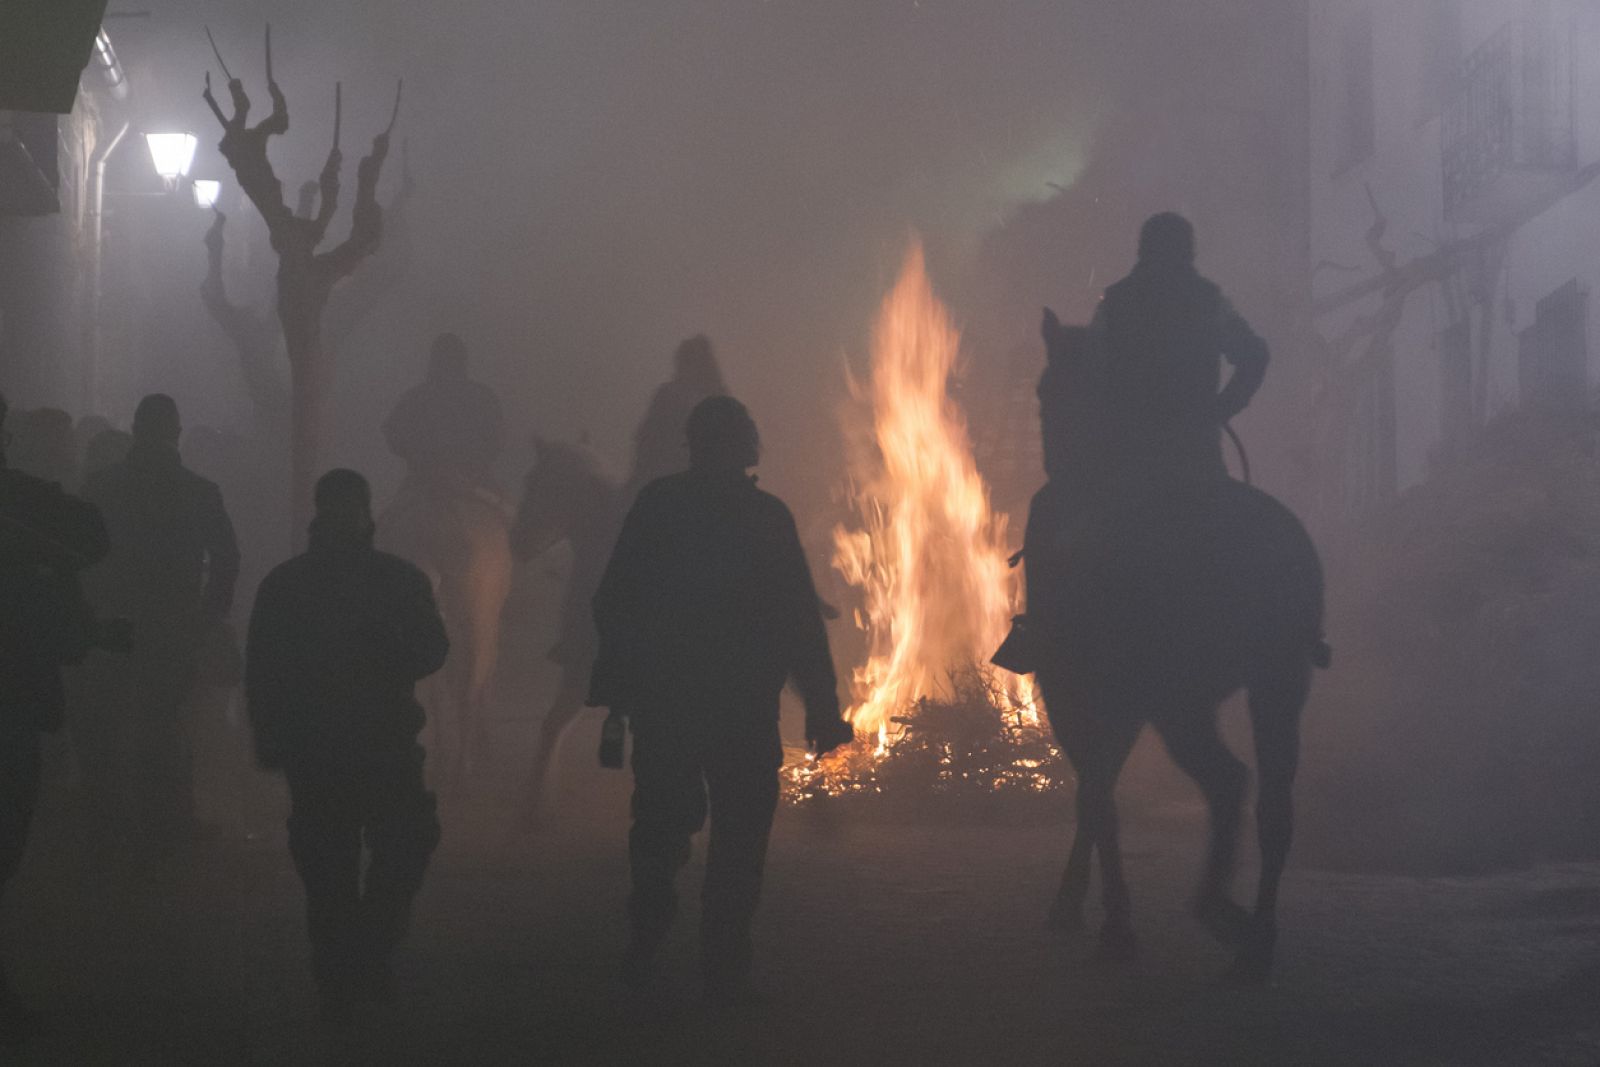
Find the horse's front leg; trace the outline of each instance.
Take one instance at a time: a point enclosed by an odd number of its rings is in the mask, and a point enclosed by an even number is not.
[[[432,777],[436,789],[443,793],[453,793],[460,775],[458,742],[452,727],[451,701],[450,690],[443,678],[435,676],[424,681],[419,688],[418,696],[426,711],[427,758],[433,769]]]
[[[1080,935],[1085,929],[1084,910],[1092,872],[1092,862],[1095,840],[1090,818],[1085,813],[1091,807],[1090,789],[1094,779],[1083,772],[1093,757],[1093,746],[1082,742],[1092,739],[1092,732],[1081,727],[1078,716],[1071,713],[1072,704],[1046,675],[1039,680],[1047,717],[1058,745],[1077,779],[1075,794],[1073,840],[1058,892],[1051,906],[1047,921],[1050,926],[1067,934]]]
[[[1079,794],[1079,837],[1074,843],[1074,853],[1087,837],[1081,862],[1082,884],[1078,901],[1081,915],[1082,894],[1087,892],[1088,866],[1087,848],[1091,846],[1099,853],[1104,919],[1093,958],[1113,962],[1131,958],[1137,950],[1131,922],[1131,901],[1122,863],[1119,822],[1115,801],[1115,786],[1139,731],[1136,723],[1097,724],[1075,763],[1081,768]],[[1063,889],[1066,893],[1069,884],[1064,878]],[[1069,863],[1068,878],[1074,874]]]
[[[1085,929],[1084,909],[1090,881],[1094,839],[1084,816],[1085,798],[1084,782],[1080,775],[1076,802],[1074,838],[1059,890],[1050,910],[1048,921],[1053,928],[1071,935],[1080,935]]]
[[[462,644],[458,679],[459,733],[464,754],[464,772],[475,777],[485,773],[490,755],[495,751],[489,728],[488,706],[499,655],[502,612],[511,586],[512,559],[503,525],[478,531],[467,540],[466,566],[452,579],[454,616],[462,621],[459,637]],[[503,523],[503,514],[492,517]]]
[[[453,790],[464,793],[470,789],[478,769],[479,755],[474,723],[476,718],[471,684],[469,656],[465,654],[454,662],[447,662],[444,703],[446,708],[447,729],[452,740],[453,750]]]

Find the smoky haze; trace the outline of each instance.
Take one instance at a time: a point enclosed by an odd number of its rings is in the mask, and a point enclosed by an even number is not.
[[[35,701],[64,723],[59,740],[34,745],[52,715],[0,716],[0,1067],[31,1028],[47,1062],[558,1062],[987,1062],[1600,1063],[1600,834],[1600,404],[1592,343],[1600,232],[1600,3],[1564,0],[112,0],[106,24],[131,90],[115,101],[92,63],[77,112],[60,123],[62,212],[0,219],[0,520],[45,494],[13,474],[58,480],[103,510],[102,561],[83,575],[98,648]],[[292,396],[268,230],[223,158],[203,79],[228,101],[206,30],[265,117],[264,26],[291,126],[268,150],[287,202],[325,166],[342,85],[343,190],[323,251],[350,236],[359,162],[405,92],[378,193],[387,232],[327,303]],[[0,635],[36,658],[42,619],[89,620],[55,542],[0,602]],[[662,391],[681,341],[703,333],[761,433],[760,483],[790,507],[799,530],[738,478],[753,442],[737,405],[703,402],[716,373]],[[219,179],[226,227],[155,173],[141,133],[195,132],[193,179]],[[693,408],[703,477],[628,479],[634,448],[662,459]],[[1101,331],[1082,328],[1133,263],[1140,223],[1167,210],[1192,220],[1204,289],[1188,273],[1184,226],[1161,221],[1140,275],[1109,297]],[[127,121],[97,216],[84,163]],[[448,343],[420,389],[434,338],[462,337],[473,383]],[[314,473],[304,461],[315,407],[327,415]]]
[[[1024,2],[823,3],[323,4],[198,5],[166,1],[146,20],[110,23],[133,74],[138,111],[149,121],[185,121],[203,135],[196,171],[226,175],[198,89],[210,56],[201,27],[209,22],[231,67],[265,105],[259,31],[273,21],[278,77],[289,97],[293,128],[272,147],[286,186],[315,175],[330,137],[332,82],[344,80],[347,190],[358,154],[385,118],[395,77],[406,79],[400,136],[409,142],[419,189],[411,209],[415,253],[407,277],[342,354],[331,460],[361,464],[385,476],[377,425],[389,402],[420,369],[426,337],[444,328],[462,332],[476,353],[479,376],[500,388],[514,429],[570,438],[586,433],[614,469],[621,468],[632,426],[680,338],[704,330],[717,344],[730,388],[749,402],[768,439],[768,479],[784,491],[821,501],[817,456],[837,454],[834,409],[842,388],[841,355],[861,356],[872,315],[914,230],[927,239],[936,284],[948,290],[979,271],[978,249],[1023,205],[1051,197],[1084,170],[1106,117],[1153,113],[1205,72],[1158,14],[1205,26],[1191,5]],[[186,379],[214,383],[213,395],[184,397],[210,419],[237,409],[238,387],[213,369]],[[1107,254],[1107,276],[1130,259],[1131,230]],[[1157,163],[1165,133],[1148,123],[1147,163]],[[1031,306],[1005,345],[1032,334],[1037,303]],[[187,358],[216,363],[221,344]],[[385,199],[396,184],[397,160],[385,178]],[[957,300],[958,319],[982,318]]]

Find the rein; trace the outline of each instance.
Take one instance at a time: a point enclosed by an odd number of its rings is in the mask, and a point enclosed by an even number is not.
[[[1253,485],[1250,460],[1246,449],[1241,439],[1229,422],[1224,422],[1222,428],[1236,451],[1241,465],[1242,481],[1247,485]]]

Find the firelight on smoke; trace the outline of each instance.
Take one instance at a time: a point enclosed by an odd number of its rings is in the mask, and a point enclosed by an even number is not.
[[[864,597],[854,621],[868,637],[868,659],[853,672],[849,717],[861,735],[875,736],[880,756],[901,732],[895,720],[911,713],[919,699],[949,697],[954,673],[985,663],[1006,634],[1020,595],[1018,573],[1007,565],[1007,517],[991,512],[988,489],[977,471],[964,416],[948,392],[961,337],[931,287],[920,242],[908,250],[899,279],[883,303],[873,334],[870,378],[851,382],[852,393],[871,413],[871,445],[851,460],[850,499],[859,525],[835,528],[833,565]],[[1002,705],[1036,724],[1032,680],[995,672],[992,689]]]

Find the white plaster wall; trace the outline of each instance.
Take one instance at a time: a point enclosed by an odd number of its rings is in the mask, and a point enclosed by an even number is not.
[[[1313,274],[1313,295],[1322,296],[1378,270],[1363,237],[1373,217],[1366,190],[1369,184],[1389,222],[1385,243],[1403,261],[1425,254],[1442,241],[1469,236],[1478,226],[1445,222],[1441,170],[1442,120],[1425,107],[1424,85],[1429,53],[1430,5],[1426,2],[1391,3],[1384,0],[1317,0],[1311,15],[1311,263],[1331,262],[1361,269],[1353,274],[1326,268]],[[1490,414],[1516,402],[1516,332],[1532,323],[1537,301],[1576,276],[1590,291],[1590,376],[1597,379],[1596,303],[1600,301],[1600,187],[1599,183],[1557,205],[1522,228],[1511,241],[1501,307],[1492,328],[1493,352],[1487,389]],[[1440,371],[1436,337],[1452,318],[1441,286],[1431,286],[1410,298],[1403,322],[1394,335],[1397,477],[1401,489],[1422,479],[1440,433]],[[1374,49],[1375,150],[1370,158],[1336,173],[1335,168],[1344,93],[1343,28],[1362,8],[1372,12]],[[1600,157],[1600,12],[1595,5],[1574,4],[1574,117],[1580,165]],[[1463,56],[1519,14],[1534,0],[1458,0]],[[1354,316],[1371,314],[1379,300],[1374,296],[1316,323],[1324,336],[1335,336]]]

